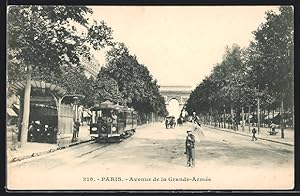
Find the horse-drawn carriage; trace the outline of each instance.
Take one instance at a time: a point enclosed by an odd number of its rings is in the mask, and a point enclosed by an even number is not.
[[[176,124],[176,121],[174,116],[167,116],[165,119],[165,123],[166,129],[171,128],[175,128]]]

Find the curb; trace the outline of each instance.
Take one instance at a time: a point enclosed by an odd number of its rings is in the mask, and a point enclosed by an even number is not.
[[[84,141],[74,142],[63,146],[59,146],[55,148],[50,149],[45,151],[34,153],[30,154],[32,155],[27,155],[19,157],[15,157],[11,160],[8,162],[12,163],[15,162],[20,161],[34,157],[35,157],[46,154],[50,153],[70,147],[84,143],[86,143],[91,141],[93,140],[82,140]]]
[[[50,153],[70,147],[84,143],[86,143],[92,141],[90,138],[89,140],[85,140],[78,142],[74,142],[66,145],[55,147],[57,148],[53,148],[45,151],[33,153],[30,155],[28,155],[17,157],[12,158],[10,161],[7,162],[12,163],[20,161],[34,157],[35,157],[46,154]],[[142,128],[150,124],[152,124],[154,123],[151,123],[147,124],[143,124],[136,127]]]
[[[204,125],[204,126],[214,129],[221,131],[227,132],[229,133],[236,134],[249,137],[253,137],[252,136],[236,132],[228,131],[230,130],[225,130],[221,128],[210,126]],[[257,139],[263,140],[267,141],[281,144],[290,146],[294,146],[294,144],[292,144],[284,142],[273,140],[265,138],[264,138],[257,136]]]

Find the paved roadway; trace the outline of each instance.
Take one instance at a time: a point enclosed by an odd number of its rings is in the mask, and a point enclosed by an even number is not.
[[[163,123],[157,123],[137,129],[136,134],[120,143],[110,144],[87,143],[52,153],[8,165],[8,178],[9,188],[24,189],[98,189],[195,189],[200,190],[205,189],[284,189],[293,188],[294,180],[294,148],[292,147],[266,141],[250,141],[251,138],[204,127],[203,131],[205,136],[196,145],[196,168],[186,167],[186,158],[184,154],[184,147],[186,131],[186,127],[177,127],[173,129],[165,129]]]

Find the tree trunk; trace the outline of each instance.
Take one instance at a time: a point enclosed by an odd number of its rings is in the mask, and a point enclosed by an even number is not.
[[[283,113],[284,109],[283,104],[283,96],[281,96],[281,100],[280,115],[280,119],[281,133],[281,138],[284,138],[284,132],[283,117]]]
[[[58,133],[63,134],[64,134],[64,130],[60,129],[62,128],[61,125],[62,127],[61,122],[61,108],[63,97],[62,98],[58,98],[56,102],[57,106],[57,129]]]
[[[214,118],[213,116],[214,120],[214,126],[217,127],[217,115],[215,111],[214,113]]]
[[[31,75],[32,71],[30,66],[29,65],[26,75],[26,83],[24,91],[24,99],[23,116],[21,134],[21,147],[25,145],[27,142],[28,137],[28,133],[30,109],[30,103],[31,85]]]
[[[248,122],[249,134],[250,132],[250,117],[251,107],[249,105],[248,116]]]
[[[266,110],[264,108],[262,115],[261,114],[261,118],[263,125],[263,127],[266,127],[265,118],[266,114]]]
[[[233,109],[231,105],[230,112],[231,116],[231,120],[230,125],[231,125],[231,129],[233,129]]]
[[[218,127],[220,128],[221,127],[220,123],[221,119],[220,117],[220,113],[218,111]]]
[[[244,107],[242,107],[242,131],[244,131]]]
[[[268,121],[269,122],[270,121],[269,118],[270,120],[269,115],[270,117],[270,113],[269,108],[267,112],[268,118],[267,117]],[[267,123],[269,124],[271,123],[269,123]],[[268,125],[267,127],[269,127]]]
[[[24,94],[20,95],[20,104],[18,120],[18,130],[21,130],[22,128],[23,113],[24,109]],[[21,132],[19,132],[18,137],[18,141],[20,141],[21,136]]]
[[[226,112],[224,107],[223,120],[223,128],[226,128],[226,125],[225,122],[226,124],[225,115]]]

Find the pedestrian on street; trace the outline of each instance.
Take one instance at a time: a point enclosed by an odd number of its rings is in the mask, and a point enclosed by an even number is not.
[[[44,141],[42,142],[49,143],[50,143],[51,133],[49,125],[45,125],[44,130]]]
[[[18,140],[19,130],[17,125],[15,125],[17,124],[13,125],[12,136],[12,149],[13,151],[17,151],[18,147]]]
[[[275,132],[275,128],[276,128],[274,123],[272,121],[270,127],[272,132]]]
[[[236,119],[234,122],[234,131],[238,131],[238,123]]]
[[[30,124],[28,132],[28,140],[29,142],[33,142],[34,140],[34,129],[33,124]]]
[[[55,126],[53,129],[52,142],[54,144],[58,143],[57,142],[58,134],[58,130]]]
[[[255,135],[256,133],[256,129],[254,127],[252,130],[252,135],[253,133],[251,141],[253,141],[255,138],[255,142],[257,139]]]
[[[76,137],[77,139],[79,135],[80,123],[81,122],[77,121],[75,122],[76,128]]]
[[[195,166],[195,139],[194,135],[193,135],[191,130],[188,130],[187,133],[186,141],[185,144],[186,150],[184,154],[186,154],[187,158],[187,164],[190,168],[190,166],[193,167]]]
[[[193,112],[192,121],[193,122],[196,124],[198,124],[200,127],[201,125],[199,116],[195,113],[197,112]]]
[[[73,133],[72,138],[72,142],[76,142],[77,141],[76,137],[77,131],[77,127],[75,122],[73,125],[72,131]]]

